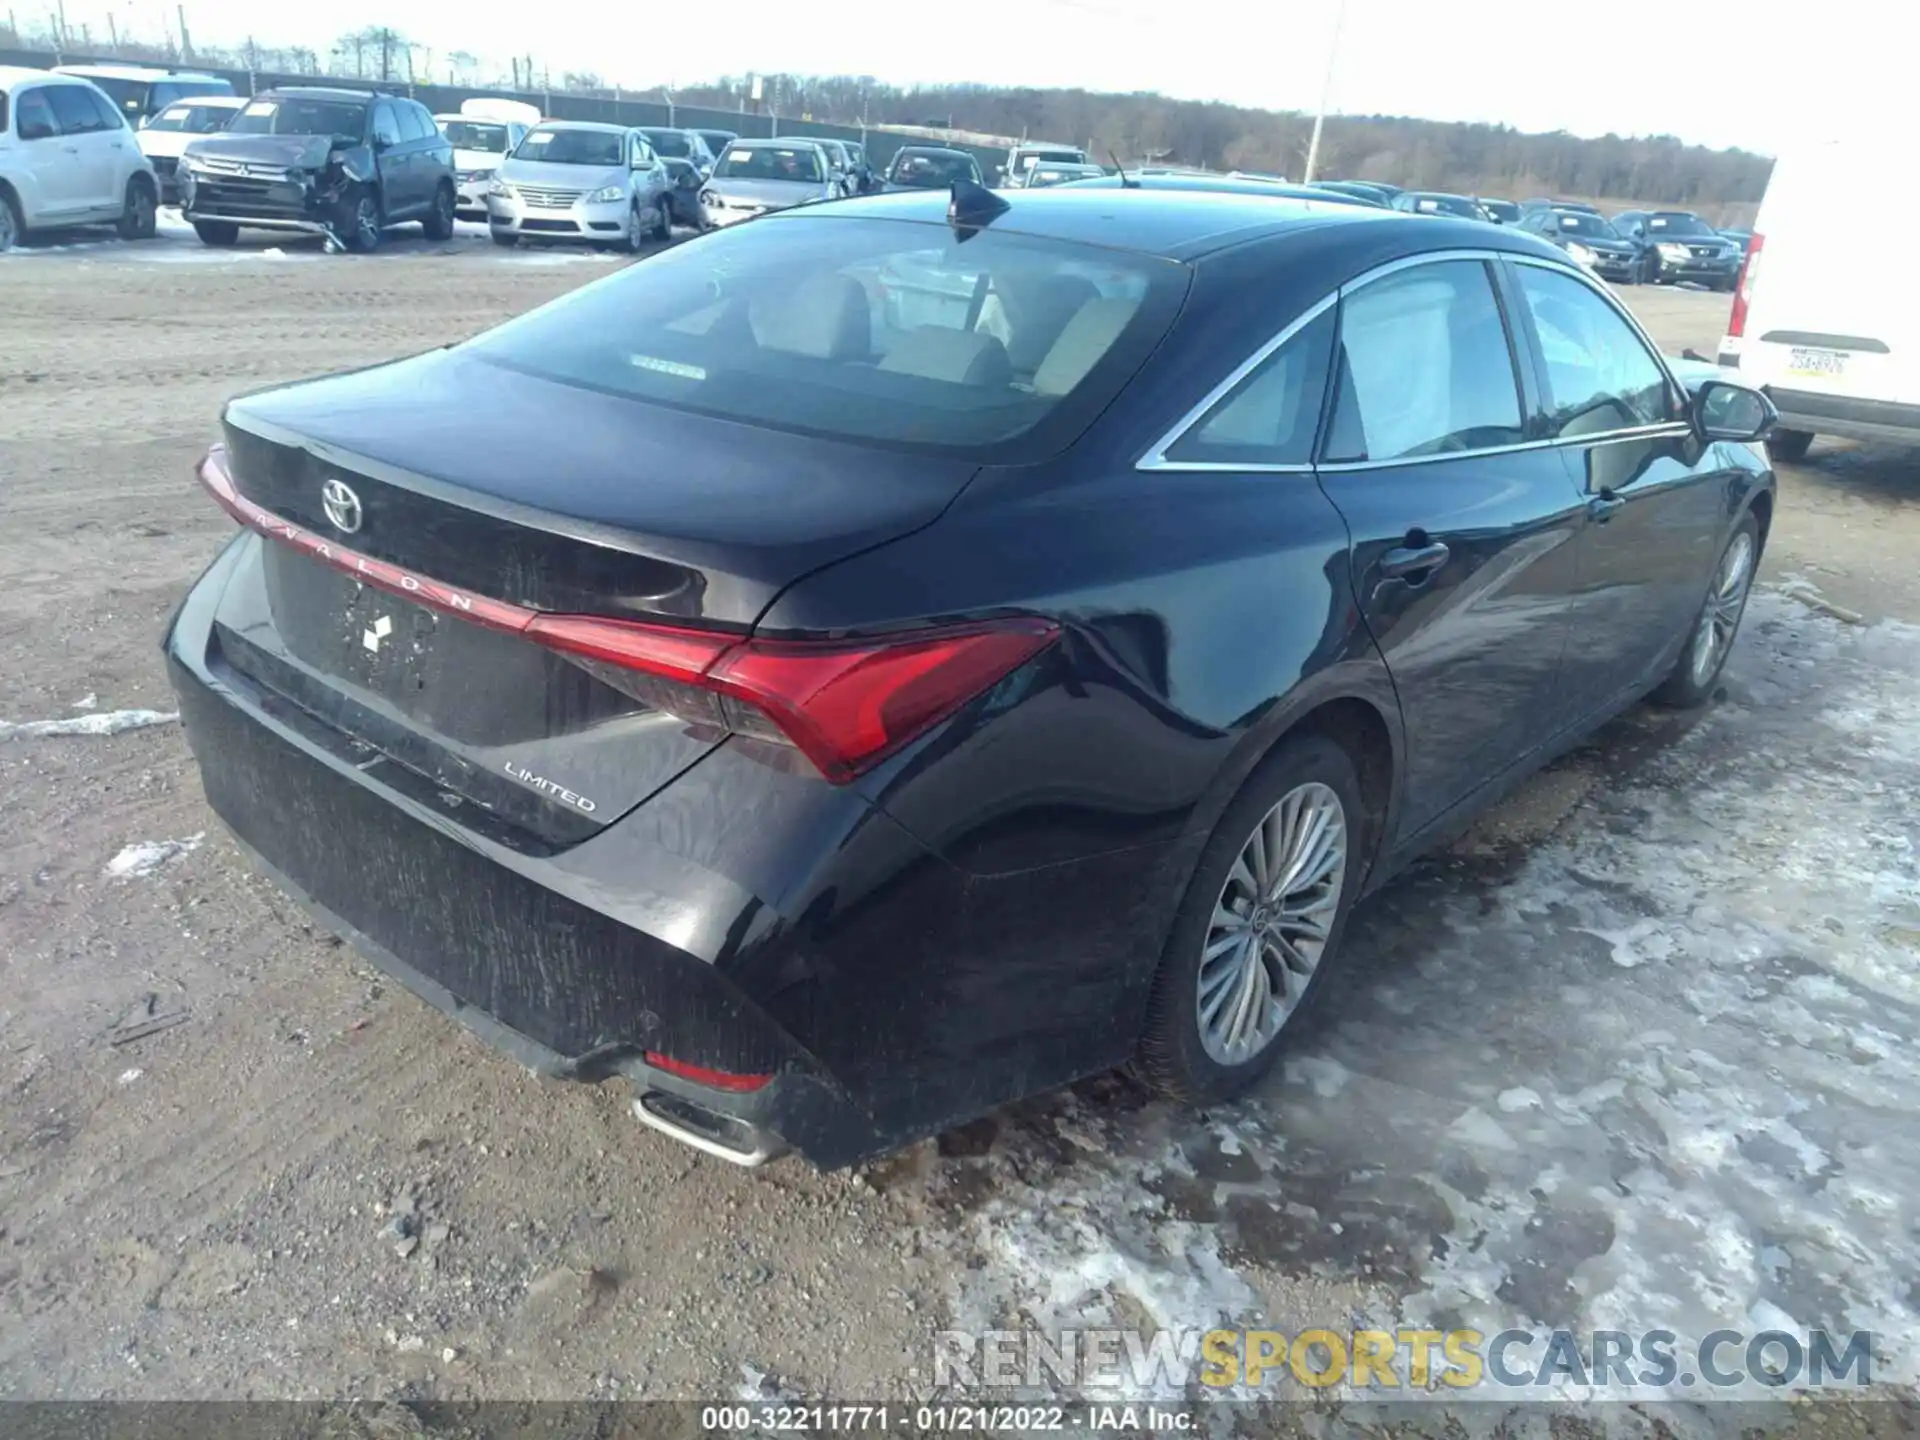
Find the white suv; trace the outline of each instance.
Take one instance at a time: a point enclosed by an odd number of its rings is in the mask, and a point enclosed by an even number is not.
[[[115,221],[123,239],[145,239],[155,234],[159,192],[154,172],[114,103],[89,81],[38,70],[0,66],[0,252],[9,249],[25,232]]]

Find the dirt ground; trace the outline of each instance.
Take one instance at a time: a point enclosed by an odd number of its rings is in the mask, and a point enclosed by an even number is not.
[[[1920,1314],[1919,882],[1911,820],[1920,797],[1920,453],[1826,445],[1785,471],[1768,564],[1720,705],[1696,724],[1636,713],[1548,773],[1357,916],[1338,1002],[1262,1095],[1203,1117],[1172,1113],[1113,1078],[1023,1105],[857,1173],[821,1175],[794,1161],[746,1174],[639,1128],[621,1086],[569,1087],[536,1080],[358,960],[249,869],[213,820],[176,724],[81,736],[9,732],[12,724],[172,706],[156,645],[166,614],[233,527],[189,478],[227,395],[453,341],[603,273],[616,262],[410,244],[364,259],[255,249],[215,260],[168,239],[145,251],[103,243],[0,258],[0,1398],[333,1398],[432,1400],[927,1394],[935,1330],[993,1325],[1427,1323],[1871,1328],[1883,1338],[1879,1375],[1910,1386]],[[1725,296],[1625,291],[1665,347],[1714,352]],[[182,1020],[120,1044],[129,1026]]]

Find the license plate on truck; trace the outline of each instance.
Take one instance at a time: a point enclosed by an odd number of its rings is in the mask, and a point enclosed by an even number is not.
[[[1843,374],[1849,357],[1847,352],[1809,347],[1793,347],[1790,351],[1787,368],[1790,374],[1821,378],[1834,378]]]

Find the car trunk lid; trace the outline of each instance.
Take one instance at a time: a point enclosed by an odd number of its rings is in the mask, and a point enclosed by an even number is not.
[[[559,384],[443,353],[234,402],[228,413],[223,504],[268,538],[259,558],[224,597],[216,633],[226,661],[251,682],[367,747],[370,763],[397,763],[440,789],[447,806],[478,805],[548,846],[578,842],[640,803],[726,737],[725,725],[692,723],[661,708],[658,678],[530,638],[528,626],[541,616],[593,616],[660,626],[666,636],[745,635],[776,594],[812,570],[930,523],[969,480],[972,466],[773,432]]]

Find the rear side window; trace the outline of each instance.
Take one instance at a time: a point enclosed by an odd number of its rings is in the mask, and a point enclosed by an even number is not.
[[[1331,462],[1416,458],[1518,443],[1523,439],[1523,420],[1511,349],[1486,266],[1477,260],[1427,263],[1387,275],[1344,298],[1340,306],[1339,385],[1325,458]]]
[[[1662,367],[1624,318],[1590,288],[1576,278],[1534,265],[1515,265],[1519,286],[1539,340],[1545,365],[1552,430],[1556,436],[1577,437],[1659,423],[1674,418],[1674,398]]]
[[[474,339],[464,349],[477,357],[559,381],[766,426],[990,459],[1037,460],[1072,439],[1114,398],[1164,332],[1185,293],[1189,271],[1177,262],[992,230],[957,235],[944,224],[800,214],[739,226],[662,254]]]
[[[1250,373],[1165,453],[1169,462],[1244,465],[1309,464],[1325,391],[1335,325],[1334,311],[1330,308],[1304,327]]]
[[[45,130],[38,138],[49,138],[58,133],[59,125],[47,100],[47,88],[37,88],[23,93],[18,98],[16,121],[17,132],[24,136],[25,132]]]

